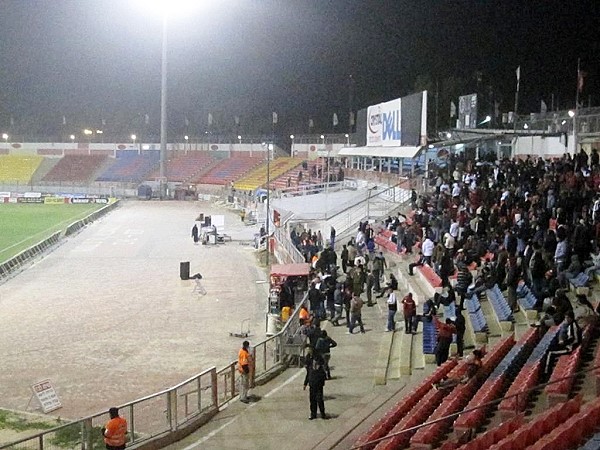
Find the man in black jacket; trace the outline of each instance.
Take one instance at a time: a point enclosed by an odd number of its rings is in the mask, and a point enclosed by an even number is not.
[[[325,412],[323,390],[327,375],[324,366],[324,362],[322,356],[316,352],[315,354],[307,358],[306,369],[306,374],[304,382],[304,391],[309,385],[310,413],[309,420],[314,420],[317,416],[317,408],[318,408],[323,419],[329,419]]]

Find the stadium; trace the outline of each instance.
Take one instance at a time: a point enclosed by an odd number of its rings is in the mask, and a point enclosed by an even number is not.
[[[600,111],[581,100],[590,78],[577,64],[575,109],[547,108],[526,115],[518,103],[522,66],[516,69],[515,105],[501,107],[481,78],[445,99],[434,83],[418,83],[400,92],[382,78],[377,81],[379,95],[350,75],[347,112],[325,95],[328,126],[294,126],[294,109],[272,110],[241,128],[239,117],[219,129],[220,110],[187,105],[176,95],[167,117],[166,43],[167,19],[164,15],[160,124],[138,110],[133,128],[110,131],[104,118],[78,132],[66,117],[49,138],[35,138],[0,109],[0,182],[0,449],[294,449],[600,449],[600,301],[598,291],[600,276]],[[126,422],[116,442],[107,429],[115,409]],[[439,123],[440,97],[452,107],[446,126]],[[206,128],[193,129],[187,114],[207,117]],[[174,79],[188,74],[179,60]],[[349,122],[341,127],[338,114]]]

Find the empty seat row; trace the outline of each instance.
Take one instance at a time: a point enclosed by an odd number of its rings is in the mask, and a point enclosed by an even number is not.
[[[473,294],[470,298],[465,299],[465,304],[470,317],[473,328],[475,332],[488,332],[488,326],[477,295]]]
[[[529,287],[526,283],[522,282],[517,288],[517,295],[518,301],[521,307],[525,310],[532,310],[536,308],[537,299]]]
[[[411,409],[415,407],[429,391],[432,391],[431,385],[440,381],[453,369],[457,366],[456,360],[449,360],[438,368],[430,375],[423,380],[412,392],[408,397],[404,398],[393,407],[377,422],[373,425],[369,431],[361,436],[356,442],[355,446],[359,446],[380,438],[388,434],[401,419],[406,416]],[[371,446],[363,448],[374,448],[375,444]]]
[[[500,321],[513,321],[512,310],[497,284],[493,288],[487,290],[487,294],[489,301],[490,301],[497,316]]]

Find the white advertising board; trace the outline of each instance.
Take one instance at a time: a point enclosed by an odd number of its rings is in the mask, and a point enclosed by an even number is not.
[[[388,102],[382,103],[368,107],[367,114],[367,146],[401,146],[401,99],[399,98]]]
[[[43,411],[45,413],[61,408],[62,406],[55,390],[52,385],[51,381],[47,379],[39,382],[31,386],[34,394],[40,403]]]

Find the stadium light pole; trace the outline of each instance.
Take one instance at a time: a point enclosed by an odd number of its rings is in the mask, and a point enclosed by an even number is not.
[[[9,136],[7,133],[3,133],[2,136],[3,140],[4,138],[5,143],[5,147],[8,148],[8,143],[7,143]]]

